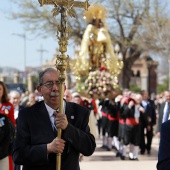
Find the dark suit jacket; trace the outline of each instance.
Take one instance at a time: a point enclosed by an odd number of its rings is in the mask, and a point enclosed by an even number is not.
[[[19,110],[19,113],[22,109],[26,108],[24,106],[20,105],[19,106],[18,112]],[[17,125],[18,118],[16,119],[16,123]],[[19,116],[19,115],[18,114],[18,116]]]
[[[13,153],[13,159],[16,164],[23,164],[23,170],[56,170],[56,154],[51,154],[47,155],[47,143],[50,143],[55,137],[52,127],[48,112],[47,111],[43,100],[30,107],[24,109],[20,112],[18,120],[16,141],[15,141]],[[88,125],[89,119],[89,110],[77,104],[68,102],[66,105],[66,111],[65,111],[69,123],[67,128],[62,133],[62,137],[66,142],[65,148],[62,154],[61,163],[61,170],[79,170],[79,152],[86,156],[90,156],[94,151],[96,146],[94,137],[91,133]]]
[[[170,133],[169,135],[170,129],[170,120],[166,121],[166,122],[162,124],[161,129],[160,145],[159,146],[158,158],[157,169],[160,170],[169,170],[170,168]]]
[[[147,105],[145,107],[145,114],[148,115],[146,116],[152,120],[149,122],[148,122],[150,126],[154,126],[156,123],[156,107],[153,100],[147,99]]]
[[[158,114],[159,115],[158,120],[157,128],[157,132],[160,132],[161,130],[161,126],[164,112],[165,102],[159,105]]]

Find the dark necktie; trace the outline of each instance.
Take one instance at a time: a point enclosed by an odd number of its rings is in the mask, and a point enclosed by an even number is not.
[[[55,136],[57,136],[57,132],[56,121],[56,115],[58,112],[58,110],[55,110],[57,111],[53,113],[54,120],[53,129]]]

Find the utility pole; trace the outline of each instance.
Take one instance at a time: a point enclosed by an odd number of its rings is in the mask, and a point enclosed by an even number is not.
[[[43,48],[42,44],[40,47],[41,48],[36,51],[40,52],[40,65],[42,68],[43,60],[43,53],[48,51],[44,49]]]

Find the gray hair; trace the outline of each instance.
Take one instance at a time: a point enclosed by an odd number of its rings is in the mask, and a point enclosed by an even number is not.
[[[50,67],[51,68],[47,68],[39,73],[38,82],[39,85],[42,85],[43,83],[43,77],[45,73],[52,71],[58,71],[54,68]]]
[[[20,97],[21,96],[19,92],[15,90],[14,90],[9,93],[9,97],[13,96],[14,95],[18,95]]]

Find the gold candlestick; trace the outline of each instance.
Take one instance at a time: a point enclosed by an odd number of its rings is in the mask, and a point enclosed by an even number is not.
[[[61,16],[61,22],[59,27],[58,25],[57,36],[59,45],[59,49],[60,55],[57,55],[56,60],[56,67],[60,72],[59,80],[60,82],[60,89],[59,108],[59,113],[63,113],[63,102],[64,88],[64,84],[66,77],[66,73],[65,73],[67,68],[68,56],[64,55],[67,50],[68,41],[69,37],[69,30],[67,26],[67,14],[72,17],[75,17],[75,12],[74,7],[85,8],[83,9],[87,10],[89,6],[88,0],[84,1],[86,2],[82,2],[71,0],[38,0],[41,6],[46,5],[54,5],[53,14],[53,16],[57,16],[60,12]],[[60,170],[61,168],[61,153],[57,154],[56,169],[56,170]],[[58,132],[58,138],[61,138],[62,131],[59,127]]]

